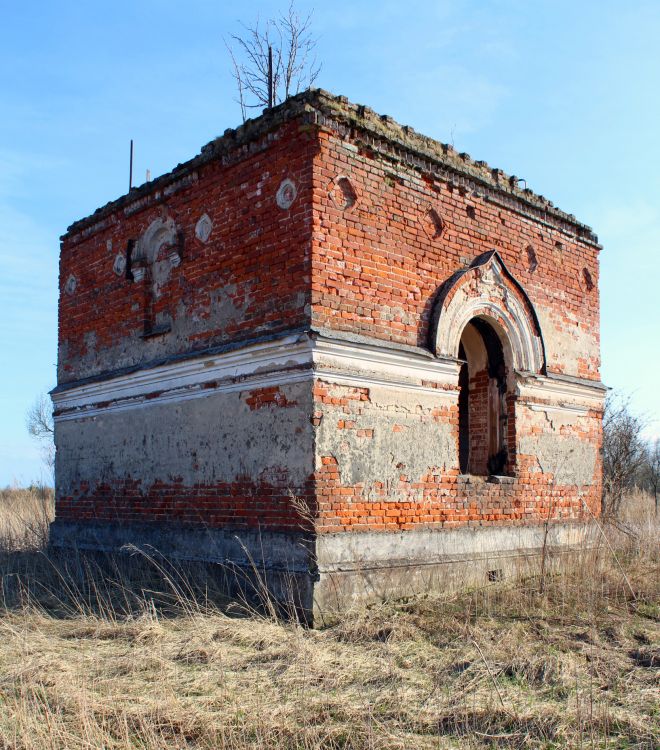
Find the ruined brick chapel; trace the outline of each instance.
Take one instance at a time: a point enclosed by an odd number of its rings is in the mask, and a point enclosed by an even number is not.
[[[304,608],[319,613],[362,596],[396,595],[448,584],[455,572],[483,582],[538,554],[547,520],[553,549],[579,544],[585,516],[600,510],[602,387],[599,374],[598,241],[592,230],[504,173],[342,97],[316,90],[304,92],[207,144],[196,157],[74,223],[61,240],[58,384],[53,392],[56,430],[56,517],[50,536],[53,546],[111,551],[128,544],[153,547],[172,557],[262,570],[276,593],[292,583]]]

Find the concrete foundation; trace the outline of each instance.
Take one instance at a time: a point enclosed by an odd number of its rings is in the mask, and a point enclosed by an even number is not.
[[[167,559],[207,563],[209,575],[224,583],[230,596],[239,593],[244,600],[263,607],[265,598],[271,597],[280,611],[296,611],[301,619],[311,625],[321,626],[335,621],[348,609],[359,604],[432,592],[484,585],[499,580],[539,574],[544,544],[548,565],[559,557],[585,548],[592,540],[592,529],[584,524],[551,524],[546,531],[544,526],[499,527],[392,533],[331,534],[281,533],[174,526],[170,524],[141,524],[81,523],[57,521],[51,526],[51,546],[56,549],[74,549],[79,553],[143,554],[143,561],[152,558],[157,564],[163,554]]]
[[[391,598],[401,598],[438,591],[450,591],[473,586],[480,587],[490,582],[539,574],[544,545],[548,564],[565,554],[573,554],[592,541],[592,529],[585,524],[550,524],[547,534],[544,526],[499,527],[407,532],[389,534],[329,535],[317,539],[319,580],[314,589],[314,615],[316,624],[335,621],[342,612],[365,601],[379,601]]]

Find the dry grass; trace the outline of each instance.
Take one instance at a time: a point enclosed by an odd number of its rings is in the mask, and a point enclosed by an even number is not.
[[[19,586],[20,597],[0,615],[0,748],[349,748],[658,748],[660,735],[660,561],[657,525],[650,515],[645,522],[606,532],[618,555],[618,563],[605,543],[549,578],[541,596],[538,580],[494,583],[480,590],[388,603],[347,613],[340,625],[316,632],[259,617],[237,618],[192,601],[181,584],[172,586],[178,598],[178,616],[162,616],[144,591],[122,614],[112,605],[114,589],[127,588],[119,575],[94,593],[100,606],[91,607],[89,596],[74,607],[80,589],[69,590],[66,606],[53,604],[53,591],[66,589],[61,579],[44,588]],[[48,564],[29,568],[29,575],[47,576]],[[6,549],[2,572],[5,579],[11,555]],[[14,540],[23,538],[12,525]]]
[[[48,541],[48,527],[54,516],[54,494],[52,488],[37,486],[27,488],[12,488],[0,490],[0,550],[5,549],[13,550],[20,549],[43,549]]]

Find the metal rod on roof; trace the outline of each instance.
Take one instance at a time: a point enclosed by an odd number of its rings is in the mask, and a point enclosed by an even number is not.
[[[134,153],[133,138],[130,141],[130,147],[129,170],[129,193],[132,188],[133,170],[133,151]]]
[[[274,104],[273,75],[273,59],[272,48],[273,47],[269,46],[268,51],[268,94],[269,108],[272,108]]]

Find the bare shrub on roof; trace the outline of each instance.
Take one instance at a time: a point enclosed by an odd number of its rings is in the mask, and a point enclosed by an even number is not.
[[[295,10],[295,4],[291,2],[286,13],[262,23],[258,17],[254,25],[241,24],[243,33],[230,35],[230,41],[225,43],[230,56],[238,92],[238,99],[244,122],[249,110],[273,106],[285,100],[290,96],[310,87],[317,78],[321,68],[316,59],[315,53],[317,42],[311,31],[312,12],[303,17]],[[272,90],[269,60],[269,50],[272,50]]]

